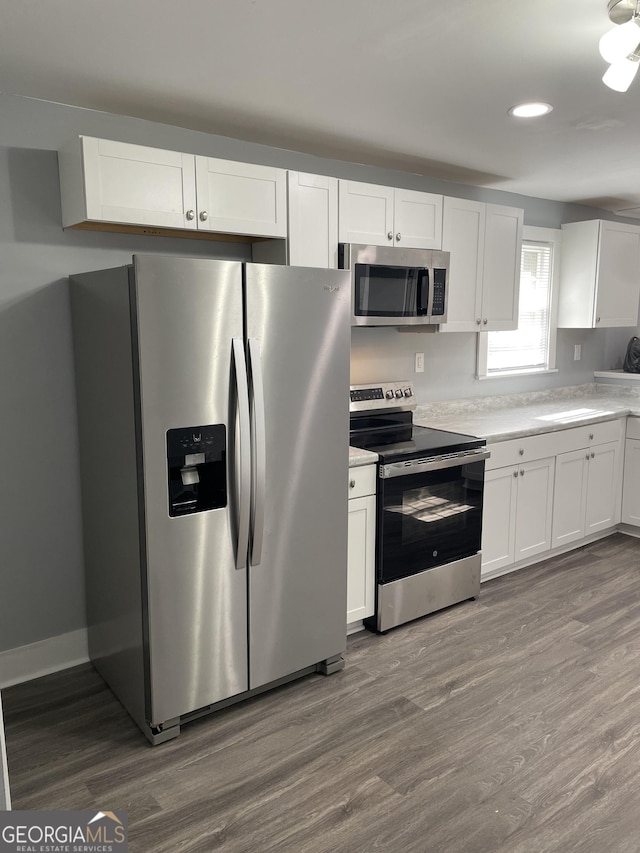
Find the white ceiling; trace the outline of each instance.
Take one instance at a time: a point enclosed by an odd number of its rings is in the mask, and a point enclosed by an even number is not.
[[[394,0],[40,0],[0,0],[0,87],[2,91],[152,120],[339,159],[391,167],[445,179],[533,196],[589,204],[612,210],[640,206],[640,76],[625,95],[612,91],[600,81],[606,65],[598,53],[598,39],[610,25],[606,0]],[[516,102],[533,99],[551,102],[555,110],[547,117],[527,121],[507,116],[507,109]]]

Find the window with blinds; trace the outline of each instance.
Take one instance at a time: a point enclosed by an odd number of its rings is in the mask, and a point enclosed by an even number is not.
[[[522,245],[518,329],[514,331],[488,332],[487,375],[508,372],[544,370],[549,368],[549,353],[553,248],[551,243],[524,241]]]

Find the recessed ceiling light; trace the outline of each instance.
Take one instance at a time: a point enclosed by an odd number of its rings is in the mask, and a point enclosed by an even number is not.
[[[540,102],[529,102],[527,103],[519,104],[512,107],[508,110],[508,113],[516,117],[537,117],[548,114],[553,108],[551,104]]]

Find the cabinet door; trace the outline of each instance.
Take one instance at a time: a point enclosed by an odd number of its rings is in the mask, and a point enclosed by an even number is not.
[[[617,441],[591,447],[588,468],[588,478],[585,523],[585,536],[612,527],[620,521],[620,480],[618,473],[619,445]]]
[[[602,221],[600,227],[600,241],[598,262],[597,289],[595,316],[595,327],[627,326],[633,327],[637,325],[640,290],[640,229],[636,226],[616,222]]]
[[[442,245],[443,196],[403,189],[394,189],[394,245],[410,248],[440,249]]]
[[[393,218],[394,192],[393,188],[357,182],[340,180],[339,185],[339,242],[386,246],[393,245]]]
[[[622,513],[622,521],[628,524],[640,526],[640,440],[627,439],[625,447]]]
[[[525,559],[550,549],[551,542],[555,457],[550,457],[521,464],[518,469],[517,506],[515,541],[515,561]]]
[[[349,500],[348,537],[347,602],[347,624],[372,616],[374,612],[375,524],[376,498],[374,494]]]
[[[87,220],[184,229],[196,229],[194,155],[88,137],[82,137],[82,153]]]
[[[553,499],[553,525],[552,546],[557,547],[581,539],[586,534],[584,525],[587,491],[587,466],[589,455],[588,447],[560,454],[556,458],[555,483]]]
[[[482,553],[482,575],[512,564],[515,557],[515,529],[518,468],[508,467],[485,472],[483,504]]]
[[[199,229],[217,232],[269,237],[285,237],[287,228],[286,215],[286,170],[207,157],[196,156],[195,161]]]
[[[481,316],[482,320],[482,331],[512,330],[517,328],[519,301],[519,288],[523,219],[523,209],[486,204],[484,261]]]
[[[483,267],[484,263],[484,241],[486,204],[481,202],[445,197],[443,207],[443,250],[450,252],[449,284],[448,289],[447,323],[440,326],[440,332],[454,331],[458,332],[477,331],[481,323],[480,317]]]
[[[288,176],[288,209],[289,231],[288,260],[290,265],[329,268],[337,268],[338,232],[338,183],[336,178],[312,175],[289,171]]]

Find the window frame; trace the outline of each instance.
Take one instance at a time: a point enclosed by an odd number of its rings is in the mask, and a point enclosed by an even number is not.
[[[551,299],[549,313],[549,342],[548,365],[543,368],[521,368],[488,373],[487,369],[488,355],[488,336],[491,332],[478,332],[477,339],[476,379],[487,380],[544,375],[550,373],[557,372],[556,361],[556,352],[560,258],[562,242],[562,229],[524,225],[523,230],[522,242],[550,243],[553,249],[551,269]]]

